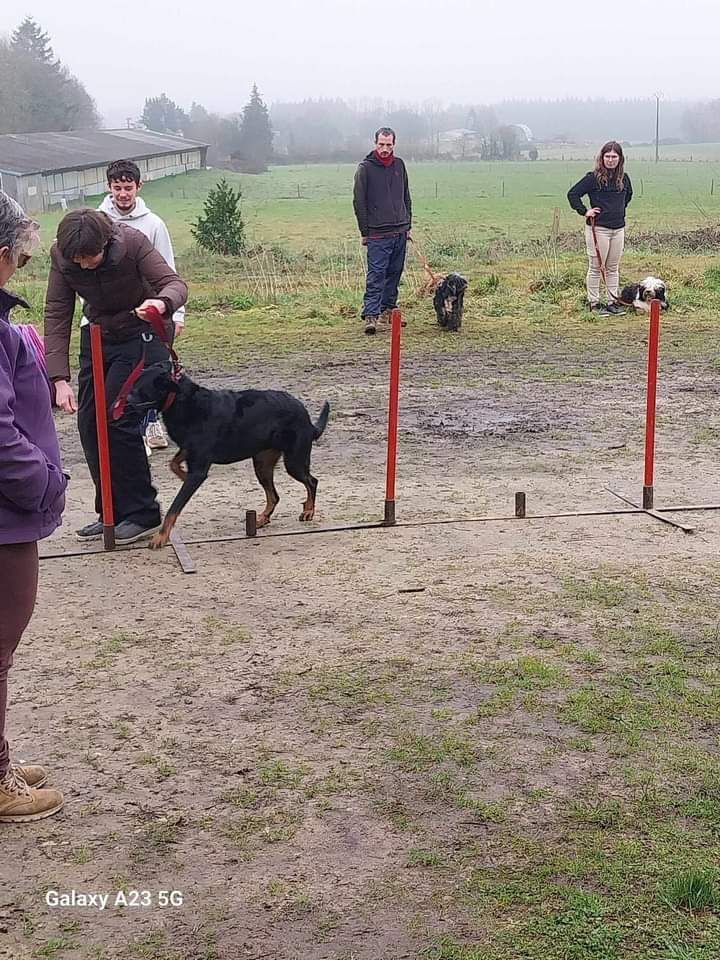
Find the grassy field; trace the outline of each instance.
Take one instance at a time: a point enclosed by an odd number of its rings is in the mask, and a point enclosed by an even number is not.
[[[568,187],[586,172],[589,161],[490,163],[427,163],[409,165],[416,234],[427,243],[434,238],[464,236],[476,243],[500,236],[517,240],[548,235],[555,207],[560,208],[560,230],[579,230],[580,219],[569,207],[565,197]],[[184,253],[192,247],[190,224],[197,218],[207,191],[221,175],[242,188],[247,225],[251,241],[285,246],[294,251],[321,251],[328,246],[356,242],[357,233],[351,202],[354,165],[274,166],[268,173],[252,177],[209,170],[146,184],[143,195],[151,207],[167,221],[179,252]],[[629,219],[630,229],[665,230],[703,225],[720,217],[720,146],[713,162],[627,162],[636,192]],[[43,217],[46,236],[51,236],[60,214]]]
[[[178,253],[179,265],[191,287],[184,352],[189,359],[203,359],[226,369],[258,348],[265,355],[302,348],[375,350],[356,338],[364,277],[364,260],[351,208],[353,165],[275,167],[258,177],[209,170],[147,184],[143,193],[149,205],[167,221]],[[586,161],[493,164],[417,164],[409,167],[414,203],[414,236],[437,271],[460,270],[470,278],[464,335],[472,341],[517,323],[569,331],[590,321],[584,308],[584,274],[586,267],[581,220],[567,205],[565,191],[589,167]],[[630,280],[650,273],[664,277],[670,284],[672,302],[698,321],[714,318],[720,303],[720,282],[715,263],[717,238],[713,231],[720,216],[720,162],[629,163],[636,194],[629,211],[627,244],[622,276]],[[207,193],[222,174],[241,187],[251,253],[240,259],[210,257],[195,248],[190,231]],[[412,252],[401,289],[401,304],[412,320],[431,319],[431,303],[418,294],[423,275],[418,257]],[[32,304],[35,318],[40,319],[48,258],[40,256],[17,283]],[[407,341],[408,349],[437,348],[432,328],[413,323]],[[61,214],[43,217],[43,232],[47,248]],[[441,349],[456,349],[447,339]]]

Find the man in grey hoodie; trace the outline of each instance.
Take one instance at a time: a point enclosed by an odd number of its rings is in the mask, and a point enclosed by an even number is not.
[[[174,271],[175,267],[174,253],[168,229],[163,220],[149,209],[139,194],[142,188],[141,171],[133,160],[117,160],[107,167],[107,178],[109,193],[98,208],[115,221],[121,221],[143,233]],[[145,422],[145,450],[150,455],[152,449],[165,448],[169,445],[158,414],[155,410],[149,412]],[[185,320],[185,308],[183,307],[173,315],[176,338],[182,331]]]

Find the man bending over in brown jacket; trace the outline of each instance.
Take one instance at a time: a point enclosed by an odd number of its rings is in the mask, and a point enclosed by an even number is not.
[[[148,307],[154,306],[160,311],[169,342],[173,336],[173,314],[187,302],[187,287],[142,233],[122,223],[113,223],[105,213],[84,209],[70,212],[61,220],[52,250],[45,313],[45,343],[48,372],[55,385],[57,404],[69,413],[77,411],[81,443],[96,490],[95,512],[100,519],[102,512],[89,324],[81,327],[77,405],[70,381],[69,346],[76,296],[82,297],[84,315],[102,329],[107,410],[110,410],[125,381],[144,353],[147,365],[170,358],[167,349],[146,320]],[[141,429],[143,415],[126,408],[124,416],[111,424],[109,434],[116,544],[127,544],[150,536],[160,527],[161,516],[146,457]],[[102,520],[98,519],[76,531],[82,542],[103,538]]]

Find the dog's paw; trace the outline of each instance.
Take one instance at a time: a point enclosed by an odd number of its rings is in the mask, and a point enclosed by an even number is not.
[[[263,512],[257,516],[256,523],[256,528],[258,529],[265,526],[269,524],[272,518]]]
[[[303,510],[298,519],[302,522],[310,521],[314,519],[314,510]]]

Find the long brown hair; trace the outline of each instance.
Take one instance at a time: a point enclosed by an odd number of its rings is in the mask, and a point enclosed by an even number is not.
[[[621,191],[624,187],[624,155],[622,147],[618,141],[608,141],[601,148],[596,158],[594,171],[596,178],[601,186],[607,188],[609,186]],[[605,167],[603,159],[605,154],[612,151],[617,152],[620,158],[618,165],[614,170],[610,171]]]

